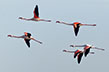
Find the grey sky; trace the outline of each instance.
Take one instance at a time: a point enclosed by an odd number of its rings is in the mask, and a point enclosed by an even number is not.
[[[1,43],[0,52],[0,72],[81,72],[98,72],[109,71],[108,69],[109,65],[108,60],[109,62],[109,50],[108,46],[109,28],[108,20],[109,16],[109,1],[107,0],[1,0],[0,3],[0,7],[1,11],[0,16],[1,23],[0,30],[0,39]],[[104,48],[105,49],[104,53],[103,51],[91,50],[95,52],[95,55],[89,55],[87,58],[83,57],[83,58],[80,65],[77,64],[77,60],[73,58],[73,54],[63,53],[62,51],[63,49],[72,50],[76,50],[74,49],[69,47],[70,44],[87,44],[85,43],[91,44],[98,47]],[[32,36],[39,40],[40,40],[45,44],[41,45],[32,41],[31,42],[31,48],[29,49],[24,42],[23,39],[19,39],[9,38],[7,36],[8,34],[17,35],[23,35],[23,31],[24,33],[25,31],[33,33],[32,34]],[[79,33],[77,37],[74,36],[73,27],[67,26],[68,25],[56,24],[55,21],[57,20],[64,21],[70,23],[76,22],[87,23],[95,23],[98,25],[95,27],[81,27]],[[36,4],[39,6],[40,18],[48,19],[52,19],[52,23],[44,22],[36,22],[19,20],[18,17],[22,16],[23,17],[29,18],[33,17],[33,11]]]

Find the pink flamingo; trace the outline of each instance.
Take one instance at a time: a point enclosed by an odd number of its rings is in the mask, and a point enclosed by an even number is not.
[[[19,19],[30,21],[42,21],[51,22],[51,20],[40,19],[39,15],[38,6],[37,4],[36,6],[33,13],[34,13],[34,17],[30,19],[22,18],[24,17],[19,17]]]
[[[96,26],[96,24],[83,24],[79,22],[74,22],[73,24],[65,23],[67,22],[56,21],[56,23],[59,23],[68,25],[73,26],[75,34],[76,37],[79,31],[80,26]]]
[[[84,53],[86,52],[79,50],[73,51],[63,50],[63,52],[72,53],[74,53],[74,58],[78,57],[77,58],[78,64],[80,64],[83,54]],[[90,52],[90,54],[94,54],[94,52]]]
[[[26,43],[29,48],[30,46],[30,40],[33,40],[41,44],[43,43],[33,38],[30,33],[24,32],[24,35],[20,36],[8,35],[8,37],[19,38],[23,38]]]
[[[90,51],[90,49],[96,49],[104,51],[105,49],[95,47],[91,45],[87,44],[83,45],[70,45],[70,47],[84,47],[84,51],[85,57],[87,56]]]

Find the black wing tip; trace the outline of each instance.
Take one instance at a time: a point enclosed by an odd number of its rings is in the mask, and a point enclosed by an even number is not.
[[[84,55],[86,58],[88,54],[85,53]]]
[[[27,44],[28,48],[30,48],[30,45]]]
[[[76,58],[76,56],[73,57]]]
[[[27,47],[30,48],[30,46]]]
[[[84,56],[87,57],[87,55]]]
[[[38,8],[38,5],[35,6]]]
[[[74,35],[77,36],[77,34]]]
[[[77,34],[79,33],[75,31],[75,36],[79,35]]]

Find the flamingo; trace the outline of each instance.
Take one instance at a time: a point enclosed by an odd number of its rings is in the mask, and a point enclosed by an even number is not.
[[[30,21],[42,21],[51,22],[51,20],[40,19],[39,15],[38,6],[37,4],[33,12],[34,13],[34,17],[29,19],[21,17],[18,18],[20,19]]]
[[[73,51],[63,50],[63,52],[72,53],[74,53],[74,58],[76,58],[77,56],[78,64],[80,64],[82,56],[84,55],[82,54],[86,52],[79,50]],[[94,54],[94,52],[90,52],[90,54]]]
[[[76,58],[76,57],[80,51],[80,50],[73,51],[63,50],[63,52],[72,53],[74,53],[74,58]],[[94,54],[94,52],[89,52],[90,54]],[[83,51],[84,53],[86,52],[84,51]]]
[[[55,22],[58,23],[59,23],[68,25],[73,26],[75,34],[76,37],[79,31],[80,26],[96,26],[96,24],[83,24],[79,22],[75,22],[71,24],[65,22],[57,21]]]
[[[89,54],[91,48],[92,49],[96,49],[104,51],[105,49],[100,48],[87,44],[83,45],[70,45],[70,47],[84,47],[84,51],[85,57]]]
[[[62,51],[65,52],[74,53],[74,57],[75,59],[77,55],[77,59],[79,65],[80,64],[83,54],[83,52],[79,50],[74,51],[70,51],[64,50]]]
[[[23,38],[29,48],[30,48],[30,40],[33,40],[41,44],[43,43],[33,38],[30,33],[26,32],[24,32],[24,35],[20,36],[8,35],[8,37],[17,38]]]

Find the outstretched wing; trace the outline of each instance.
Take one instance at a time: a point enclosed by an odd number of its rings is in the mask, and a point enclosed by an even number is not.
[[[30,47],[30,40],[26,39],[24,39],[28,47]]]
[[[74,56],[75,59],[76,57],[79,53],[75,53]]]
[[[85,57],[89,54],[90,50],[90,48],[86,49],[84,55],[85,53]]]
[[[80,50],[76,50],[74,53],[74,58],[76,58],[76,57],[80,52]]]
[[[83,52],[82,52],[78,54],[78,59],[77,57],[78,63],[79,64],[80,64],[83,54]]]
[[[79,26],[80,28],[79,24],[76,24],[76,27],[74,24],[74,29],[75,35],[76,37],[79,31]]]
[[[38,5],[36,5],[36,6],[33,13],[34,13],[34,18],[39,18],[39,16]]]

